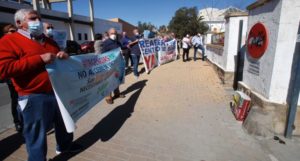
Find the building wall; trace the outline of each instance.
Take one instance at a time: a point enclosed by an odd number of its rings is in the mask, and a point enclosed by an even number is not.
[[[237,55],[237,51],[239,31],[239,21],[242,20],[244,21],[242,39],[242,44],[243,46],[246,38],[247,24],[247,18],[246,16],[242,16],[240,17],[230,17],[225,25],[225,31],[226,29],[225,36],[224,47],[220,46],[208,46],[207,49],[208,59],[215,64],[220,68],[226,72],[234,72],[236,67],[236,60],[235,56]]]
[[[223,70],[225,71],[225,61],[226,59],[224,57],[224,47],[220,45],[206,45],[206,50],[207,58],[213,63]]]
[[[254,9],[250,11],[249,16],[248,32],[255,23],[262,22],[266,26],[269,36],[269,44],[267,50],[261,58],[257,60],[250,58],[247,53],[247,57],[245,60],[243,82],[254,91],[265,97],[268,101],[281,104],[286,104],[290,81],[292,65],[296,41],[300,18],[300,0],[275,0],[269,2],[262,6]],[[259,69],[259,73],[253,73],[251,69],[254,66]]]
[[[1,17],[0,22],[3,23],[10,23],[15,24],[14,19],[14,15],[9,13],[0,12]]]
[[[110,29],[111,28],[115,28],[119,34],[120,33],[122,32],[122,24],[120,23],[114,22],[107,20],[105,20],[97,18],[95,20],[94,26],[95,25],[94,27],[95,33],[104,33]]]
[[[246,58],[244,63],[243,82],[253,91],[258,93],[268,99],[270,98],[269,96],[270,92],[272,76],[273,73],[274,61],[276,50],[278,34],[279,30],[278,25],[280,22],[280,17],[281,1],[271,1],[260,7],[250,10],[249,14],[248,25],[248,34],[252,26],[258,22],[262,23],[267,27],[269,36],[269,45],[266,51],[263,56],[259,60],[255,60],[248,56],[250,54],[246,53]],[[258,72],[253,72],[253,67],[256,67],[258,70]]]
[[[137,28],[137,27],[123,20],[118,18],[113,18],[115,19],[111,19],[111,21],[121,23],[122,25],[122,31],[128,33],[126,34],[130,37],[134,36],[133,31],[133,30]]]
[[[225,19],[224,22],[216,21],[217,22],[211,21],[203,21],[208,24],[210,31],[211,32],[216,33],[225,32]]]
[[[271,84],[269,98],[271,100],[280,103],[285,103],[288,92],[289,85],[291,76],[291,67],[293,59],[299,24],[300,18],[300,0],[281,0],[281,13],[279,21],[280,24],[278,29],[278,33],[275,57]]]
[[[80,24],[76,24],[75,22],[74,27],[74,32],[75,40],[80,44],[86,41],[90,41],[91,39],[91,27],[88,25]]]
[[[224,67],[226,71],[234,72],[236,67],[236,62],[235,58],[237,54],[238,50],[238,44],[239,28],[239,24],[241,19],[243,22],[242,37],[241,41],[241,45],[242,47],[245,43],[247,28],[247,22],[248,18],[247,16],[243,16],[241,17],[229,17],[229,19],[227,23],[226,23],[225,42],[224,46],[225,50],[224,52],[225,58],[224,56],[225,62],[225,67]]]
[[[70,35],[69,32],[70,34],[69,30],[68,23],[61,21],[54,20],[48,19],[42,19],[43,22],[47,22],[53,24],[55,30],[66,31],[67,33],[67,39],[70,39]]]

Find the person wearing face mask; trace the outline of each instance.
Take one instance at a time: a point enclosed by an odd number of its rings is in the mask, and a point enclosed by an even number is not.
[[[201,34],[199,33],[192,38],[192,43],[194,47],[194,61],[196,61],[196,55],[198,51],[198,49],[200,49],[202,54],[202,61],[205,61],[205,51],[203,43],[203,38]]]
[[[112,28],[108,30],[108,36],[109,38],[105,40],[102,44],[102,48],[101,53],[104,53],[111,50],[115,49],[120,48],[122,49],[122,45],[117,39],[117,33],[116,29]],[[113,92],[114,94],[114,98],[125,98],[125,95],[121,94],[118,86]],[[113,98],[111,92],[105,99],[108,104],[113,104]]]
[[[191,60],[189,58],[189,50],[191,46],[191,43],[189,34],[187,34],[186,37],[185,36],[182,40],[183,55],[183,62]],[[186,60],[185,58],[186,56]]]
[[[52,39],[53,39],[53,32],[54,28],[52,24],[47,22],[45,22],[43,23],[44,29],[44,34],[48,37]]]
[[[139,33],[138,29],[134,29],[133,32],[134,36],[131,39],[131,43],[128,44],[128,48],[129,47],[131,51],[131,55],[133,62],[133,72],[136,79],[140,78],[139,77],[138,66],[140,59],[141,52],[138,44],[139,39],[141,39],[142,38],[140,34]]]
[[[15,21],[18,31],[13,34],[4,36],[0,41],[0,79],[11,79],[19,96],[18,101],[18,109],[22,116],[23,120],[23,135],[25,139],[26,147],[28,155],[28,161],[45,161],[47,153],[47,138],[46,134],[49,129],[54,126],[57,145],[56,148],[56,153],[59,154],[65,152],[77,152],[81,149],[79,145],[72,144],[73,137],[73,133],[67,133],[49,78],[49,77],[44,65],[52,63],[56,59],[67,59],[68,55],[64,52],[59,50],[58,46],[50,39],[43,34],[43,27],[40,16],[37,12],[31,9],[20,9],[15,14]]]

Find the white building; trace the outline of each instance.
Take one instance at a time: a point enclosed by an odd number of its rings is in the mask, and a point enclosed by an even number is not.
[[[210,7],[199,10],[198,16],[200,17],[201,16],[204,18],[203,21],[208,24],[210,32],[215,33],[225,32],[225,21],[226,23],[224,16],[230,13],[235,13],[240,12],[244,13],[246,12],[242,10],[234,7],[229,7],[224,9],[212,8],[208,8]]]
[[[204,18],[203,21],[208,24],[209,28],[209,31],[212,32],[218,33],[221,32],[225,32],[225,22],[224,15],[222,15],[224,12],[225,11],[220,9],[214,8],[205,8],[201,10],[200,9],[198,14],[199,18],[201,16]]]

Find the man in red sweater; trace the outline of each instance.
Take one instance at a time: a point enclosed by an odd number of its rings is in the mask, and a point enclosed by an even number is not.
[[[25,139],[28,156],[28,161],[45,161],[47,152],[47,140],[46,133],[54,125],[57,144],[56,152],[58,154],[62,152],[78,150],[71,145],[73,138],[73,133],[67,133],[52,88],[45,65],[53,62],[56,58],[63,59],[69,58],[65,52],[59,50],[59,49],[54,41],[46,37],[43,33],[43,25],[39,14],[35,11],[31,9],[20,9],[15,14],[15,20],[18,31],[12,34],[4,36],[0,41],[0,79],[12,79],[14,85],[19,95],[19,105],[18,109],[22,115],[24,120],[24,125],[23,134]]]

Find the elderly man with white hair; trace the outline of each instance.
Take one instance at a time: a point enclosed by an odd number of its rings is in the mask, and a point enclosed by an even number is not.
[[[20,9],[15,14],[15,21],[18,31],[12,34],[4,36],[0,41],[0,79],[12,79],[14,85],[19,96],[19,105],[18,109],[22,115],[24,123],[23,135],[25,139],[28,156],[28,161],[45,161],[47,152],[47,139],[46,134],[49,129],[54,126],[57,144],[56,150],[57,154],[63,152],[79,150],[79,147],[72,145],[73,133],[67,133],[58,106],[49,78],[45,65],[53,62],[56,58],[61,59],[65,59],[69,56],[64,52],[59,50],[58,46],[49,38],[43,34],[43,24],[40,15],[35,11],[31,9]]]

